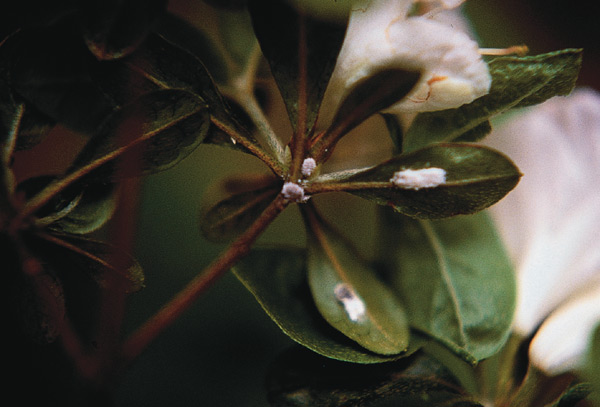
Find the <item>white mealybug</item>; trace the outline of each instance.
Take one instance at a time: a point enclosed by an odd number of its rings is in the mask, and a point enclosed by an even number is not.
[[[427,168],[412,170],[414,169],[407,169],[395,172],[393,176],[390,180],[393,184],[400,188],[418,190],[422,188],[432,188],[444,184],[446,181],[446,171],[441,168],[431,167],[433,168]]]
[[[304,195],[304,188],[296,183],[290,182],[286,182],[283,186],[281,192],[284,197],[289,200],[295,202],[306,202],[310,197]]]
[[[366,308],[364,303],[358,296],[352,288],[352,287],[345,283],[338,283],[334,288],[334,294],[338,302],[342,304],[348,316],[352,321],[356,322],[365,314]]]
[[[317,165],[315,160],[314,159],[309,157],[309,158],[304,159],[301,170],[302,174],[306,177],[309,177],[313,172]]]

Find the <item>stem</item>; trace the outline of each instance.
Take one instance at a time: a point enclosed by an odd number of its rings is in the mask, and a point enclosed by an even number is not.
[[[217,259],[198,275],[180,292],[168,303],[164,306],[150,319],[128,338],[122,347],[121,360],[124,365],[128,364],[133,360],[162,332],[178,318],[182,313],[188,309],[199,296],[203,293],[237,262],[250,252],[252,245],[260,235],[283,210],[289,202],[280,194],[250,227]]]
[[[379,182],[373,181],[368,181],[366,182],[360,182],[318,183],[310,184],[305,187],[305,192],[308,194],[314,194],[328,192],[350,191],[357,190],[391,188],[396,188],[393,183],[383,181]]]

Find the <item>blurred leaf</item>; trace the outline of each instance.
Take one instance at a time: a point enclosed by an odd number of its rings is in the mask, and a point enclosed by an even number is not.
[[[480,406],[467,396],[447,370],[438,362],[420,353],[396,362],[373,365],[357,365],[326,359],[303,349],[293,349],[280,356],[270,368],[267,379],[268,397],[271,406],[320,407],[357,406],[372,405],[373,401],[394,400],[396,406],[460,406],[465,407]]]
[[[406,307],[411,326],[436,338],[459,356],[472,364],[492,355],[500,349],[508,337],[513,315],[516,295],[515,279],[512,267],[491,221],[485,212],[438,221],[419,220],[410,218],[386,209],[382,209],[379,257],[388,272],[387,278]]]
[[[396,154],[402,154],[403,145],[404,131],[397,115],[386,113],[381,113],[381,116],[384,120],[389,134],[395,147],[394,152]]]
[[[12,206],[11,198],[13,193],[14,183],[14,175],[10,167],[13,154],[17,140],[17,136],[23,115],[24,106],[15,101],[9,88],[1,76],[0,79],[0,226],[5,222],[5,214],[11,210]]]
[[[593,390],[591,385],[588,383],[579,383],[570,387],[561,395],[557,401],[549,407],[576,407],[580,401],[586,400]]]
[[[56,221],[65,216],[76,207],[82,196],[82,191],[78,188],[68,188],[54,196],[33,214],[36,216],[35,224],[44,227]],[[26,201],[34,197],[49,185],[57,180],[57,177],[50,175],[43,175],[26,179],[19,183],[16,188],[16,193],[20,195]]]
[[[461,214],[475,213],[495,203],[507,194],[518,182],[521,175],[516,167],[507,157],[492,149],[475,144],[449,143],[429,146],[409,154],[400,155],[374,167],[350,176],[344,180],[337,180],[340,189],[374,201],[380,204],[391,206],[400,213],[419,218],[443,218]],[[395,172],[408,169],[416,170],[427,168],[440,168],[446,171],[446,181],[439,186],[416,189],[402,188],[395,185],[390,181]]]
[[[116,206],[116,200],[114,184],[106,184],[94,183],[96,184],[87,185],[79,197],[75,206],[66,214],[56,221],[50,224],[50,228],[64,233],[77,234],[87,234],[97,230],[108,222],[114,213]]]
[[[492,76],[492,84],[489,94],[482,97],[467,105],[454,109],[419,114],[407,132],[403,147],[406,152],[412,151],[434,142],[457,140],[467,132],[471,132],[467,139],[474,140],[482,138],[489,130],[488,119],[512,108],[527,106],[540,103],[554,96],[569,94],[575,85],[581,64],[582,53],[581,49],[567,49],[534,56],[519,57],[515,56],[495,58],[489,62],[489,69]]]
[[[230,56],[237,66],[238,74],[242,72],[258,45],[257,39],[254,33],[252,22],[247,9],[239,10],[221,11],[217,14],[218,18],[219,37]]]
[[[280,248],[278,249],[257,249],[235,266],[233,272],[253,295],[272,319],[290,338],[315,352],[330,358],[357,363],[376,363],[398,359],[412,353],[422,345],[423,341],[418,337],[412,338],[409,350],[403,355],[384,356],[369,352],[333,328],[322,318],[314,304],[307,281],[306,254],[303,249]]]
[[[166,13],[155,31],[162,38],[194,55],[205,66],[212,77],[219,83],[226,83],[231,74],[217,46],[211,38],[204,32],[187,21],[171,13]],[[242,39],[241,43],[245,43],[247,39]]]
[[[394,104],[408,94],[420,78],[420,72],[409,71],[401,69],[390,69],[380,71],[359,81],[346,94],[339,107],[325,136],[326,139],[337,140],[372,115]]]
[[[306,133],[310,133],[314,125],[324,93],[332,72],[345,35],[346,26],[318,20],[312,16],[299,13],[281,0],[251,0],[248,5],[256,35],[264,55],[269,63],[274,78],[283,97],[293,129],[297,132],[301,127]]]
[[[42,141],[55,126],[55,121],[30,104],[25,104],[23,115],[19,128],[19,130],[15,148],[17,151],[31,149]]]
[[[115,176],[115,163],[125,157],[138,156],[142,161],[132,169],[133,173],[124,170],[123,176],[135,176],[161,171],[171,167],[188,155],[203,141],[209,127],[208,111],[203,100],[188,91],[180,90],[160,90],[143,95],[134,102],[115,111],[88,143],[77,157],[68,172],[69,174],[82,173],[88,183],[92,180],[105,181]],[[86,174],[92,172],[91,176]]]
[[[281,188],[280,183],[255,190],[243,192],[229,197],[219,202],[204,213],[201,218],[200,227],[203,234],[210,241],[218,242],[230,240],[245,231],[260,215],[269,205],[279,193]]]
[[[379,354],[390,355],[402,353],[407,349],[410,337],[408,320],[403,307],[383,282],[379,280],[374,271],[358,256],[355,248],[340,234],[316,216],[314,212],[306,210],[305,215],[307,222],[308,244],[308,280],[315,303],[322,316],[335,328],[367,349]]]
[[[600,324],[596,328],[593,334],[592,339],[590,342],[589,347],[585,373],[587,377],[593,386],[593,391],[597,394],[596,398],[600,393]]]
[[[42,238],[36,237],[26,241],[35,253],[50,264],[63,281],[66,273],[82,273],[90,277],[101,287],[105,285],[107,273],[119,273],[125,282],[123,286],[126,292],[130,293],[138,291],[144,287],[144,275],[140,264],[129,253],[125,253],[120,249],[108,243],[97,240],[75,235],[52,232],[52,234],[42,234]],[[117,270],[114,265],[117,260],[125,259],[125,271]]]
[[[92,53],[100,60],[107,60],[120,58],[131,53],[140,44],[162,15],[166,7],[166,0],[87,0],[82,6],[80,12],[80,19],[86,44]]]
[[[48,29],[23,31],[9,37],[0,49],[0,57],[9,73],[10,83],[15,92],[41,112],[53,120],[73,129],[88,134],[93,133],[113,110],[113,104],[99,88],[90,75],[90,66],[97,62],[82,42],[79,33],[66,23]]]
[[[103,88],[118,104],[122,105],[130,102],[140,95],[156,89],[183,89],[199,95],[208,105],[212,121],[209,133],[203,142],[221,145],[243,151],[247,151],[246,146],[251,145],[260,150],[259,144],[248,130],[241,125],[234,115],[215,85],[209,73],[199,59],[189,52],[177,46],[156,34],[151,34],[135,53],[112,64],[103,64],[95,73]]]

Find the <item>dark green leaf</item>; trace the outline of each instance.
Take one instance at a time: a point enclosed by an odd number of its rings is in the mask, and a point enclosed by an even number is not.
[[[326,133],[325,138],[337,140],[373,114],[394,104],[408,94],[420,78],[420,72],[409,71],[401,69],[390,69],[380,71],[359,81],[354,87],[350,89],[342,101],[330,126]]]
[[[115,63],[102,65],[95,73],[104,90],[120,105],[130,102],[140,95],[156,89],[185,89],[200,96],[208,105],[211,116],[211,130],[203,142],[225,146],[245,151],[247,146],[252,146],[260,150],[259,144],[248,130],[241,125],[234,115],[215,85],[209,73],[199,59],[189,52],[177,46],[156,34],[151,34],[135,53]]]
[[[408,348],[410,334],[407,317],[403,306],[399,303],[394,295],[377,276],[372,268],[358,256],[355,248],[339,233],[319,219],[316,214],[307,210],[306,214],[308,235],[308,280],[315,303],[321,314],[332,326],[367,349],[379,354],[390,355],[402,353]]]
[[[434,142],[457,140],[467,132],[472,132],[467,138],[471,140],[479,139],[489,132],[488,119],[512,108],[538,104],[554,96],[570,94],[575,84],[581,64],[581,49],[567,49],[559,51],[535,56],[519,57],[500,57],[489,61],[489,67],[492,78],[492,84],[489,94],[459,108],[435,112],[422,113],[417,116],[407,132],[404,144],[404,151],[412,151]]]
[[[44,227],[56,221],[65,216],[76,207],[82,196],[82,190],[79,188],[68,188],[54,196],[40,208],[34,214],[37,219],[35,221],[36,225]],[[43,175],[41,176],[33,177],[25,180],[18,184],[15,191],[23,197],[27,201],[34,197],[46,187],[57,180],[57,176]]]
[[[35,146],[41,142],[55,126],[55,121],[40,111],[32,105],[26,103],[24,110],[22,119],[19,128],[19,130],[15,148],[17,150],[26,150]]]
[[[437,338],[459,356],[471,363],[487,358],[499,350],[508,337],[514,311],[515,297],[515,279],[511,264],[491,221],[484,212],[474,215],[457,217],[449,220],[433,221],[413,219],[382,208],[382,230],[379,256],[388,271],[387,277],[396,293],[406,306],[411,326]]]
[[[576,407],[580,401],[586,400],[593,390],[591,385],[588,383],[579,383],[570,387],[561,395],[557,401],[549,407]]]
[[[596,328],[590,342],[588,355],[585,372],[587,377],[591,383],[593,387],[594,393],[598,395],[595,397],[600,397],[600,323]]]
[[[271,367],[267,379],[268,396],[271,406],[320,407],[356,406],[373,405],[372,402],[393,401],[395,406],[458,406],[468,407],[480,405],[470,400],[451,375],[443,366],[434,360],[420,353],[396,362],[373,365],[357,365],[326,359],[303,349],[292,349],[279,357]]]
[[[349,177],[344,180],[338,180],[338,190],[344,190],[384,205],[389,205],[399,212],[413,217],[434,219],[449,217],[460,214],[476,213],[503,198],[518,182],[521,175],[513,163],[507,157],[496,151],[476,144],[449,143],[429,146],[409,154],[397,156],[379,165]],[[419,170],[429,168],[439,168],[445,171],[445,182],[435,187],[399,186],[393,184],[391,180],[395,173],[402,170]]]
[[[314,304],[307,281],[306,254],[304,250],[288,248],[264,249],[255,250],[234,268],[234,273],[253,295],[272,319],[290,338],[317,353],[330,358],[357,363],[377,363],[397,359],[413,352],[424,343],[418,338],[411,338],[410,350],[404,355],[385,356],[373,353],[361,347],[332,327],[322,318]]]
[[[11,36],[0,48],[0,60],[7,63],[5,67],[10,75],[10,84],[15,92],[15,96],[20,96],[49,118],[75,130],[88,134],[93,133],[113,110],[113,104],[101,90],[90,75],[90,64],[97,63],[80,39],[80,35],[68,25],[59,25],[50,29],[23,31]]]
[[[208,111],[203,100],[188,91],[180,90],[159,90],[142,96],[134,102],[121,108],[111,115],[78,156],[68,174],[82,173],[82,175],[94,171],[92,175],[87,175],[86,182],[95,179],[102,181],[117,176],[132,176],[157,172],[170,168],[193,151],[203,140],[206,135],[209,125]],[[139,159],[139,165],[132,165],[133,169],[123,165],[119,174],[115,174],[115,164],[120,160],[131,165],[132,157]]]
[[[112,216],[116,208],[116,200],[114,184],[102,184],[99,183],[87,185],[79,196],[74,207],[59,219],[49,225],[53,229],[64,233],[77,234],[87,234],[97,230],[105,224]]]
[[[4,214],[11,210],[11,198],[14,186],[14,176],[10,167],[13,154],[17,140],[17,136],[24,110],[24,106],[15,101],[9,88],[5,81],[0,76],[0,225],[5,221]]]
[[[91,52],[100,60],[116,59],[131,53],[143,40],[165,10],[166,0],[88,0],[81,5],[80,18],[86,43]]]
[[[294,132],[302,128],[307,134],[312,130],[327,85],[335,64],[345,34],[346,26],[318,20],[312,16],[301,13],[280,0],[255,0],[248,3],[255,31],[263,53],[269,63],[274,78],[283,97]]]
[[[402,154],[403,144],[404,131],[397,115],[392,114],[382,113],[381,115],[385,122],[386,126],[395,148],[394,151],[395,154]]]
[[[195,27],[187,21],[171,13],[167,13],[155,30],[155,32],[168,41],[192,54],[202,62],[215,80],[220,83],[226,83],[231,74],[227,65],[217,46],[212,39],[201,30]],[[243,37],[243,39],[244,44],[247,39]]]
[[[219,242],[229,240],[235,237],[247,229],[261,214],[279,193],[281,188],[279,182],[274,185],[233,195],[219,202],[204,213],[201,218],[200,227],[203,234],[208,240]]]

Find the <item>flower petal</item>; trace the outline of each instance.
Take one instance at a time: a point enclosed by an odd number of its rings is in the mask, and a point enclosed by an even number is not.
[[[337,101],[341,100],[346,92],[361,79],[383,69],[396,68],[422,71],[423,77],[412,93],[397,104],[387,110],[391,112],[429,111],[453,108],[472,101],[488,92],[491,81],[487,66],[480,56],[477,45],[467,34],[440,21],[423,16],[407,17],[412,1],[394,1],[372,0],[368,5],[354,10],[352,14],[346,38],[338,59],[330,84],[331,91]]]
[[[520,183],[507,197],[490,209],[517,269],[518,287],[519,291],[516,318],[514,328],[517,334],[528,336],[546,316],[572,293],[600,274],[600,242],[596,237],[600,224],[600,96],[591,90],[576,90],[569,98],[554,98],[545,103],[526,110],[523,114],[502,125],[489,136],[486,142],[509,156],[524,174]]]
[[[600,279],[597,284],[563,305],[553,313],[541,326],[530,345],[529,354],[532,363],[549,375],[555,375],[582,368],[585,361],[583,359],[586,353],[593,334],[600,321]]]

